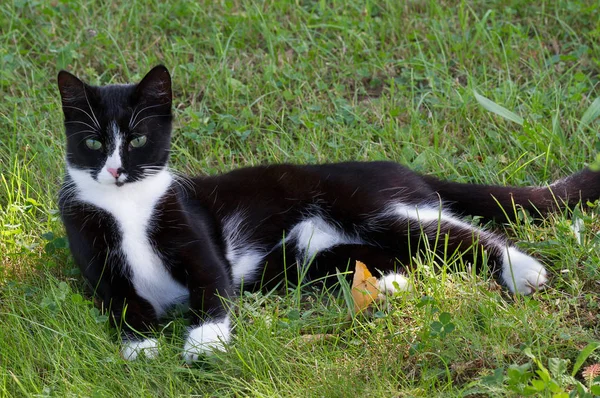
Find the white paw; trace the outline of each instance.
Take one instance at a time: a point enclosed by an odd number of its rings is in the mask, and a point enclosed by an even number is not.
[[[548,281],[547,273],[543,265],[535,259],[519,251],[513,247],[509,247],[504,250],[502,261],[502,270],[501,277],[511,292],[528,295],[538,290],[543,289]]]
[[[141,353],[148,359],[152,359],[158,356],[158,343],[156,339],[149,338],[144,340],[125,340],[122,347],[121,352],[121,356],[126,360],[136,360]]]
[[[217,322],[208,322],[191,330],[184,346],[183,356],[185,361],[189,364],[198,360],[201,355],[208,355],[217,350],[223,350],[224,344],[228,342],[230,337],[230,324],[228,316],[223,321]]]
[[[392,295],[398,292],[408,292],[413,291],[409,281],[406,277],[401,274],[395,273],[391,273],[386,275],[385,275],[378,278],[378,287],[381,293],[388,295]]]

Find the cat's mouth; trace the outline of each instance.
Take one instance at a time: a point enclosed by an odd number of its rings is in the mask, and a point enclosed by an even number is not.
[[[95,180],[99,183],[103,185],[112,186],[122,187],[124,185],[128,182],[128,175],[124,173],[120,175],[116,176],[110,175],[107,173],[101,173],[96,176]]]
[[[126,175],[122,175],[117,178],[114,179],[114,183],[117,187],[121,187],[127,183],[128,182],[128,176]]]

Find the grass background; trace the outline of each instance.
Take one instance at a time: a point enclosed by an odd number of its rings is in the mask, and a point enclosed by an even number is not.
[[[503,228],[519,245],[544,261],[553,273],[550,287],[533,298],[510,297],[485,278],[463,273],[432,272],[432,259],[421,259],[413,276],[415,294],[392,299],[373,316],[346,322],[344,302],[332,292],[305,290],[279,295],[246,294],[232,304],[236,317],[236,338],[226,351],[197,366],[185,367],[180,356],[185,325],[175,319],[158,332],[162,352],[156,361],[123,362],[115,335],[88,297],[66,246],[63,229],[57,215],[56,196],[63,169],[63,131],[55,74],[64,67],[93,84],[135,82],[157,63],[167,64],[173,75],[176,119],[171,166],[187,173],[215,173],[241,166],[271,162],[311,162],[392,159],[419,171],[458,181],[509,184],[541,184],[577,170],[595,159],[599,123],[579,123],[598,93],[600,57],[600,6],[597,1],[555,1],[495,0],[467,1],[235,1],[136,1],[124,2],[7,0],[0,7],[0,396],[164,396],[185,395],[234,396],[519,396],[541,368],[532,361],[530,352],[544,365],[558,361],[571,371],[577,356],[588,342],[600,340],[599,296],[600,292],[598,212],[593,209],[580,214],[584,224],[581,245],[573,234],[569,214],[558,214],[535,226],[526,215],[517,224]],[[475,99],[474,90],[524,118],[522,126],[484,110]],[[557,373],[552,376],[562,390],[574,388]],[[514,374],[517,365],[526,365],[522,380]],[[593,352],[585,364],[600,361]],[[549,383],[539,394],[552,395]],[[327,338],[304,337],[327,333]]]

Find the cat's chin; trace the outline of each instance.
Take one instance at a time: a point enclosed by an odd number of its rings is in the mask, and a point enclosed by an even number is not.
[[[99,179],[95,179],[96,182],[100,185],[106,187],[121,187],[123,186],[128,182],[124,181],[116,181],[113,179],[112,181],[108,181]]]
[[[127,175],[123,175],[118,179],[116,179],[111,176],[110,178],[102,175],[98,175],[95,180],[100,184],[104,186],[113,186],[120,187],[131,181],[128,181],[128,177]]]

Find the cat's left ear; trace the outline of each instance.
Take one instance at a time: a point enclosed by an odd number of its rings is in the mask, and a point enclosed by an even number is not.
[[[61,69],[57,77],[58,86],[61,98],[63,113],[65,117],[65,120],[72,120],[82,116],[82,113],[91,108],[90,101],[93,101],[92,87],[88,86],[82,81],[74,75]]]
[[[86,98],[85,89],[85,85],[82,81],[72,74],[66,71],[61,70],[58,75],[57,79],[58,87],[60,92],[61,98],[63,105],[71,103],[76,103]]]
[[[146,75],[137,85],[135,92],[135,99],[138,101],[154,105],[168,105],[170,109],[172,101],[172,97],[171,78],[169,72],[166,67],[162,65],[158,65],[149,72]]]

